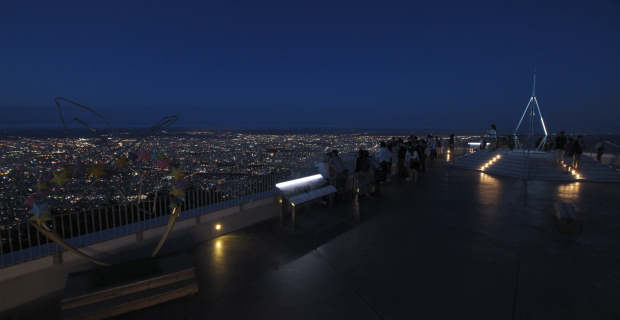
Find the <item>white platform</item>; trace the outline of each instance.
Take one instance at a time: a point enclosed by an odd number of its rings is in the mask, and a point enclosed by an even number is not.
[[[480,150],[460,157],[454,160],[451,164],[455,167],[480,171],[493,175],[514,177],[518,178],[534,180],[555,181],[581,181],[604,182],[620,182],[620,174],[617,170],[599,163],[590,157],[586,156],[582,156],[582,163],[578,172],[582,179],[578,179],[564,168],[555,166],[553,162],[553,153],[549,152],[527,151],[520,150],[516,151],[503,150],[497,151]],[[491,164],[490,161],[499,155],[499,158]],[[489,164],[486,168],[482,169],[485,164]]]

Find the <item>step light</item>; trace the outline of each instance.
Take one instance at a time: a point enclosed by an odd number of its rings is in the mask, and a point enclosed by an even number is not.
[[[479,168],[481,169],[478,170],[483,171],[484,171],[491,166],[501,159],[501,155],[498,154],[489,160]]]

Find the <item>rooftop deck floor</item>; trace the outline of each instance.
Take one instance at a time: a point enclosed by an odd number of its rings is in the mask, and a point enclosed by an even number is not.
[[[422,176],[417,184],[394,184],[387,186],[381,198],[359,200],[362,224],[354,224],[352,217],[356,209],[351,202],[340,202],[333,208],[310,208],[300,213],[298,219],[299,228],[295,232],[279,227],[278,221],[270,221],[208,241],[195,248],[194,253],[200,284],[198,295],[125,315],[121,319],[344,319],[474,318],[481,319],[608,319],[620,317],[620,220],[620,184],[528,182],[453,168],[438,168]],[[574,203],[584,224],[583,234],[577,236],[561,235],[555,227],[553,203],[559,199]]]
[[[448,318],[527,319],[531,318],[586,319],[620,317],[620,306],[617,301],[620,284],[620,185],[614,184],[527,182],[456,169],[442,168],[429,172],[416,185],[390,185],[381,199],[361,199],[359,208],[363,222],[357,226],[351,226],[352,204],[344,202],[331,209],[309,209],[297,219],[302,225],[295,234],[280,230],[271,222],[203,243],[195,252],[201,275],[201,292],[198,296],[127,315],[128,319],[160,317],[212,318],[296,319],[355,318],[359,319]],[[574,203],[584,224],[584,232],[578,236],[562,235],[556,230],[552,203],[558,199]]]

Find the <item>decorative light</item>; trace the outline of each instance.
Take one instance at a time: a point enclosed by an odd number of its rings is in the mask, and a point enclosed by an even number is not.
[[[220,224],[216,224],[214,227],[216,231],[221,231],[222,229],[222,225]]]
[[[493,158],[489,159],[486,163],[481,166],[479,170],[482,171],[486,170],[489,167],[497,162],[501,157],[500,155],[495,155]]]
[[[287,181],[275,184],[276,188],[281,189],[291,187],[319,180],[324,178],[321,174],[317,174],[315,175],[309,176],[297,179]]]

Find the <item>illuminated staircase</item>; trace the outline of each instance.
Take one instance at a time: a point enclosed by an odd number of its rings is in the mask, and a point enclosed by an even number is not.
[[[567,166],[555,166],[553,162],[553,153],[533,151],[529,152],[520,150],[516,151],[500,150],[502,151],[493,151],[481,150],[479,151],[465,155],[454,160],[451,165],[455,167],[483,172],[493,175],[513,177],[524,179],[551,181],[582,181],[605,182],[620,182],[620,172],[609,167],[600,164],[589,157],[585,156],[582,157],[582,164],[578,171]]]

